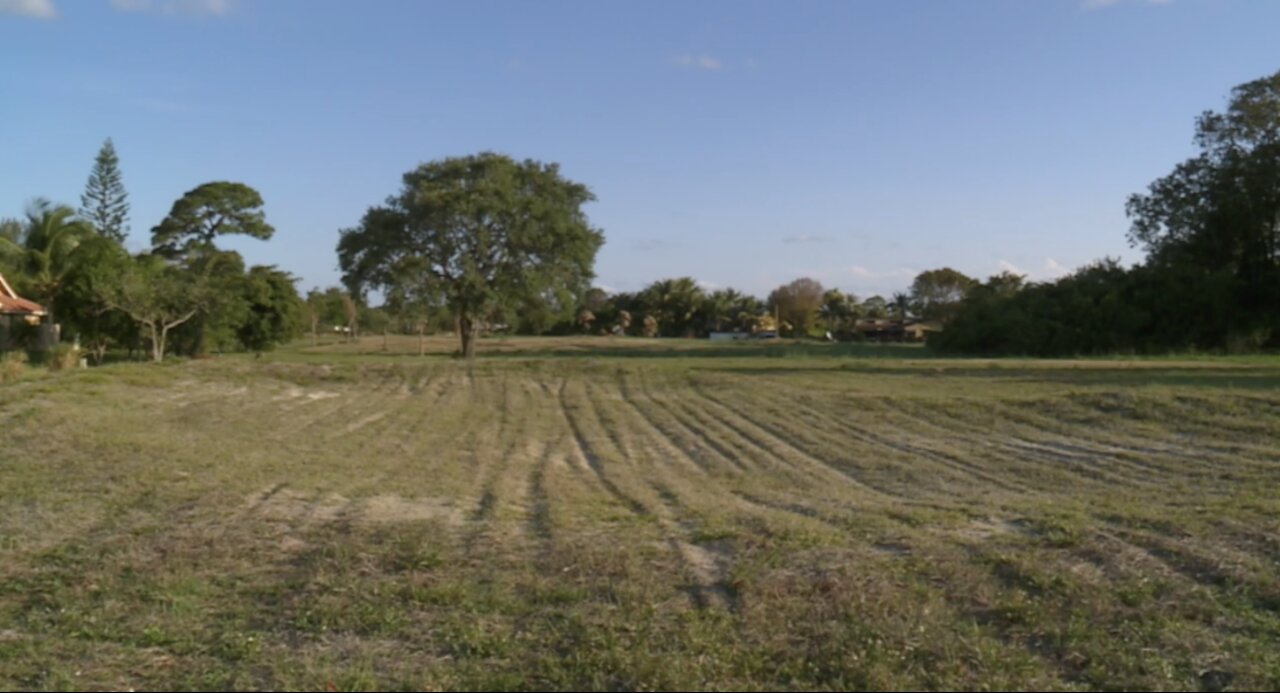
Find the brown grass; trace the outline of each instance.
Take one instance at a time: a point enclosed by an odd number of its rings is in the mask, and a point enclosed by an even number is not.
[[[465,363],[417,355],[410,357],[303,350],[260,361],[234,359],[76,371],[0,385],[0,686],[15,688],[652,689],[874,688],[1273,688],[1280,682],[1280,369],[1263,362],[966,362],[743,350],[727,356],[669,354],[564,356],[565,343],[521,342],[527,350]]]

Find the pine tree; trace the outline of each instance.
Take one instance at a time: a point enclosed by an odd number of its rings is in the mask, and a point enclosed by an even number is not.
[[[129,229],[126,223],[128,216],[129,206],[112,140],[108,137],[97,155],[94,166],[81,199],[80,216],[89,221],[100,234],[123,243]]]

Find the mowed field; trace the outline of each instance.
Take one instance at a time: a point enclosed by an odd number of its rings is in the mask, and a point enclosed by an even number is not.
[[[262,358],[232,357],[29,376],[0,390],[0,688],[43,689],[848,689],[1275,689],[1280,675],[1280,360],[983,361],[929,359],[921,349],[596,340],[485,340],[474,364],[447,358],[452,342],[434,338],[421,358],[416,338],[300,347]]]

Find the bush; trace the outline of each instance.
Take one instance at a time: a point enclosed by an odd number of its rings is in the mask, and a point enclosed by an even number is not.
[[[81,352],[78,347],[71,345],[64,345],[60,344],[53,347],[46,352],[42,359],[42,363],[51,371],[57,371],[75,369],[80,365]]]
[[[16,351],[0,355],[0,383],[16,380],[22,376],[26,369],[27,357],[25,353],[20,351]]]

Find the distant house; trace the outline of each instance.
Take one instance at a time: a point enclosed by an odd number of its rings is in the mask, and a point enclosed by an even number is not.
[[[713,332],[715,331],[709,333],[709,341],[734,341],[747,339],[751,337],[750,333],[742,332]]]
[[[858,320],[854,327],[854,331],[866,340],[880,342],[924,342],[928,332],[938,332],[943,329],[940,323],[928,321],[915,321],[903,322],[898,320],[878,319]]]
[[[903,336],[906,341],[919,342],[924,342],[928,332],[940,332],[943,330],[941,323],[928,321],[918,321],[905,324],[903,328]]]
[[[17,348],[19,335],[23,326],[39,327],[47,316],[47,312],[41,305],[19,297],[4,277],[0,273],[0,352]]]
[[[853,329],[856,334],[869,341],[882,342],[898,342],[903,341],[903,327],[901,322],[887,319],[863,319],[856,322]]]

